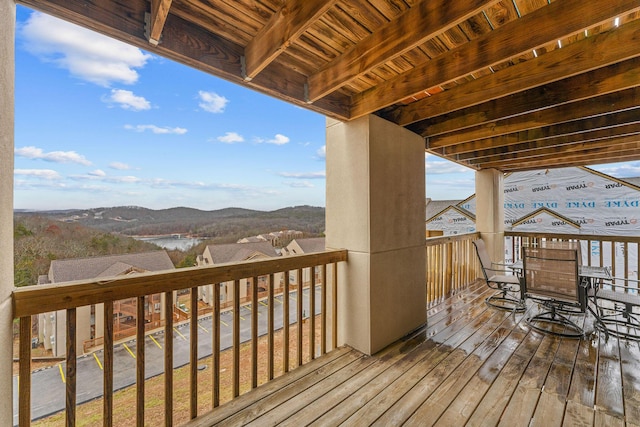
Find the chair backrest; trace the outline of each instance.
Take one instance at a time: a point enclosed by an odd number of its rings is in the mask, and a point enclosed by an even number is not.
[[[584,295],[580,287],[578,265],[578,249],[563,249],[555,247],[523,247],[523,261],[526,295],[531,296],[536,296],[551,299],[556,299],[582,306],[585,304]]]
[[[476,249],[476,252],[480,261],[483,273],[486,281],[489,277],[491,275],[489,271],[491,270],[492,264],[491,260],[488,254],[484,241],[482,239],[478,239],[473,241],[473,243]]]
[[[577,250],[577,254],[578,266],[582,265],[581,245],[579,241],[556,241],[547,240],[540,242],[539,247],[545,248],[556,249],[573,249]]]

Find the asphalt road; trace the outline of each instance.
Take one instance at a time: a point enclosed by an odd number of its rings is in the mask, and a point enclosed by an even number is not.
[[[66,362],[32,373],[31,417],[34,421],[65,409],[65,384]],[[103,350],[81,356],[77,360],[77,404],[83,403],[101,397],[103,393]],[[114,391],[135,384],[136,372],[136,341],[132,340],[117,344],[114,348]],[[149,378],[164,373],[164,330],[147,335],[145,342],[145,377]],[[190,325],[188,321],[175,326],[173,334],[174,358],[174,369],[189,364]],[[198,359],[210,356],[212,352],[211,332],[212,315],[198,319]],[[230,310],[221,313],[220,323],[221,329],[221,349],[232,348],[233,314]],[[250,341],[251,337],[251,304],[240,306],[240,342]],[[260,300],[258,310],[258,334],[263,335],[267,334],[268,306],[266,300]],[[282,296],[275,296],[274,317],[274,329],[281,329],[283,324]],[[13,390],[14,426],[18,421],[17,415],[18,401],[18,376],[13,376]],[[290,323],[297,323],[297,310],[296,306],[297,290],[290,293]],[[307,317],[309,312],[308,288],[303,293],[303,308]],[[320,288],[316,287],[316,314],[320,313]]]

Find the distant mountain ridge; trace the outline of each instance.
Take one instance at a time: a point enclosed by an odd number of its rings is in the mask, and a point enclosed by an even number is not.
[[[80,224],[108,232],[114,232],[130,235],[156,235],[176,233],[229,240],[267,232],[285,229],[294,229],[313,235],[324,233],[325,211],[324,207],[302,206],[288,207],[272,211],[260,211],[233,207],[208,211],[185,207],[177,207],[157,210],[136,206],[120,206],[118,207],[103,207],[87,209],[75,209],[36,211],[15,211],[20,215],[37,215],[61,221]]]

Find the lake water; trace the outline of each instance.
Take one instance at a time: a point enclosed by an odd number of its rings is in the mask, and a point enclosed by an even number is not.
[[[161,247],[170,250],[178,249],[177,250],[185,251],[196,245],[200,243],[201,239],[193,238],[188,238],[180,237],[182,238],[172,237],[134,237],[138,240],[146,241],[157,245]]]

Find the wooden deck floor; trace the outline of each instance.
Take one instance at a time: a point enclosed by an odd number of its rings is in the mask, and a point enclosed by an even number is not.
[[[514,314],[488,307],[484,302],[488,289],[482,284],[475,284],[429,310],[428,327],[370,357],[348,348],[340,348],[260,387],[191,422],[190,426],[236,425],[393,426],[399,425],[480,426],[640,426],[640,348],[638,343],[596,334],[581,340],[556,337],[531,330],[524,320],[527,313]],[[587,316],[585,323],[587,329],[592,330],[593,319]]]

